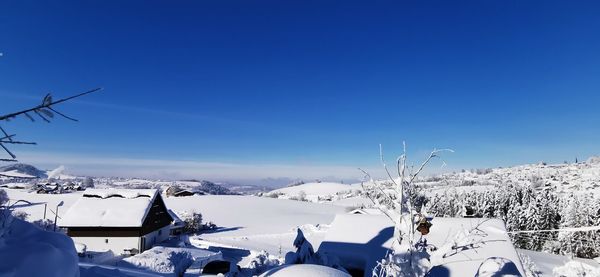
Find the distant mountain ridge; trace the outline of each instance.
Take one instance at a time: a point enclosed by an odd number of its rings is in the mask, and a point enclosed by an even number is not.
[[[47,178],[47,174],[46,171],[41,170],[32,165],[21,163],[14,163],[16,164],[11,164],[0,167],[0,173],[10,173],[10,176],[23,177],[27,178],[27,176],[37,178]],[[17,176],[21,174],[24,176]]]
[[[216,195],[223,195],[238,194],[234,192],[233,192],[227,188],[218,184],[214,183],[210,181],[203,180],[201,181],[195,181],[199,183],[200,184],[193,188],[193,191],[203,192],[207,194]]]

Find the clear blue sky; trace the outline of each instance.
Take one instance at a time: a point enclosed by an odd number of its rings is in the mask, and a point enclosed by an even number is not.
[[[406,139],[412,158],[421,158],[433,147],[451,147],[457,152],[446,157],[449,169],[503,166],[541,161],[558,162],[600,154],[600,7],[597,1],[346,1],[44,1],[6,1],[0,4],[0,110],[7,112],[36,103],[49,90],[58,98],[99,86],[105,91],[62,106],[63,111],[82,120],[78,124],[59,119],[51,125],[22,119],[1,124],[24,139],[38,141],[40,146],[15,148],[24,161],[50,166],[64,164],[78,172],[144,175],[194,176],[221,179],[276,177],[356,177],[355,167],[377,168],[379,142],[383,144],[391,157],[399,153],[401,141]],[[184,166],[159,170],[168,161]],[[132,169],[127,163],[140,163]]]

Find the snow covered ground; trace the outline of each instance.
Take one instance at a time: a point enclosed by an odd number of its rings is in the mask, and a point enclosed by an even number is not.
[[[357,195],[362,189],[360,184],[350,184],[352,185],[338,183],[326,182],[322,182],[318,183],[309,183],[291,186],[274,190],[264,194],[265,196],[274,198],[291,199],[314,202],[319,202],[332,201],[351,197]]]
[[[310,241],[318,245],[323,238],[328,225],[338,213],[345,213],[345,208],[338,206],[298,201],[249,196],[190,196],[192,197],[165,198],[166,206],[178,213],[194,210],[203,213],[203,221],[211,221],[222,228],[211,233],[206,233],[190,239],[192,243],[199,246],[219,245],[245,249],[253,251],[265,250],[274,255],[285,255],[286,252],[294,250],[292,244],[296,234],[296,228],[301,227]]]
[[[527,257],[532,261],[536,268],[540,277],[563,276],[600,276],[600,264],[594,260],[573,258],[540,252],[518,249],[519,254]]]
[[[431,188],[447,186],[460,187],[471,190],[476,189],[485,189],[498,185],[505,185],[509,184],[520,185],[530,185],[537,188],[550,189],[559,193],[587,193],[600,194],[600,159],[593,157],[584,162],[556,164],[547,164],[543,163],[531,164],[502,168],[496,168],[472,170],[467,170],[460,172],[443,174],[439,176],[425,178],[426,182],[421,183]]]
[[[363,196],[360,184],[349,185],[336,183],[309,183],[271,191],[262,197],[234,195],[210,195],[182,197],[164,197],[167,207],[180,214],[193,211],[202,213],[204,222],[210,221],[219,226],[217,230],[190,237],[189,242],[194,246],[214,252],[221,252],[223,256],[237,262],[243,268],[263,249],[273,256],[283,257],[286,252],[294,250],[292,243],[296,235],[296,228],[301,228],[309,241],[317,249],[329,230],[331,223],[337,214],[343,214],[356,207],[371,207],[371,201]],[[468,171],[425,178],[420,181],[428,194],[442,192],[450,187],[464,191],[488,191],[508,182],[513,184],[532,185],[537,188],[555,190],[563,194],[570,192],[589,193],[600,193],[600,163],[579,163],[575,164],[543,165],[537,164],[477,171]],[[40,194],[30,193],[25,189],[5,189],[12,201],[19,200],[29,201],[16,204],[15,210],[29,213],[28,222],[44,218],[44,207],[46,206],[46,218],[53,219],[57,203],[65,202],[59,209],[59,224],[62,216],[79,198],[83,192],[76,192],[65,194]],[[543,276],[552,276],[553,272],[557,273],[574,272],[578,268],[591,268],[590,272],[599,267],[598,263],[591,260],[579,260],[569,263],[569,258],[524,250],[519,251],[528,255]],[[119,180],[107,178],[100,182],[95,179],[97,187],[131,187],[131,186],[164,188],[174,183],[170,181],[151,181],[140,179]],[[104,271],[113,272],[114,268],[91,268],[87,272]],[[184,181],[177,184],[188,186],[198,186],[198,181]],[[138,259],[131,268],[140,268],[141,263]],[[290,199],[303,197],[308,201],[295,201]]]
[[[252,253],[264,250],[274,255],[283,256],[286,252],[294,250],[292,244],[298,226],[304,230],[308,239],[317,247],[325,235],[328,225],[338,213],[345,213],[346,209],[340,206],[288,200],[249,196],[217,195],[199,195],[187,197],[172,197],[164,198],[167,207],[180,214],[190,211],[196,211],[202,213],[204,222],[211,221],[220,226],[218,230],[191,238],[190,242],[195,246],[220,250],[222,248],[244,249],[244,251],[229,251],[233,258],[239,260],[241,265],[245,265],[253,258]],[[79,198],[83,192],[77,192],[66,194],[40,194],[30,193],[23,190],[7,189],[9,198],[16,199],[28,200],[31,204],[18,205],[16,210],[29,213],[28,221],[32,221],[43,218],[44,210],[44,203],[48,204],[47,218],[55,218],[51,212],[61,200],[65,204],[59,208],[59,216],[64,214]],[[62,220],[58,218],[59,225]]]
[[[62,234],[44,231],[29,223],[13,217],[4,209],[0,209],[0,262],[0,276],[65,277],[75,277],[79,275],[77,264],[78,257],[72,239]]]

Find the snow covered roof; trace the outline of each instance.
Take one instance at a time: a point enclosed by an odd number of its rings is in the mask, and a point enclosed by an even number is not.
[[[170,209],[167,210],[169,214],[173,219],[173,227],[180,227],[185,226],[185,222],[181,220],[179,216],[173,211]]]
[[[61,227],[141,227],[152,203],[158,194],[157,189],[88,189],[83,194],[71,207],[58,223]]]
[[[381,211],[381,210],[374,208],[357,208],[347,213],[350,214],[355,214],[372,215],[379,215],[383,214]]]
[[[495,219],[471,218],[433,218],[431,231],[426,237],[428,244],[436,246],[439,250],[432,252],[431,262],[436,269],[449,273],[444,276],[475,276],[482,262],[489,258],[500,257],[513,261],[517,268],[524,277],[524,272],[517,253],[507,234],[503,221]],[[377,261],[384,257],[386,253],[391,246],[393,233],[393,225],[387,216],[381,215],[343,214],[337,215],[319,248],[319,252],[329,253],[338,256],[344,266],[352,265],[363,265],[366,272],[370,272]]]
[[[317,251],[335,255],[340,259],[343,266],[347,268],[359,268],[364,267],[366,272],[374,267],[376,262],[385,256],[392,244],[392,238],[394,229],[387,216],[381,215],[347,214],[341,214],[336,216],[333,222],[318,250]],[[358,267],[352,265],[363,265]]]
[[[354,190],[358,190],[363,189],[358,185],[352,185],[336,183],[328,182],[323,182],[319,183],[309,183],[293,186],[277,189],[268,193],[280,193],[285,194],[291,196],[298,196],[302,191],[307,195],[317,195],[321,196],[334,195],[341,192],[349,192]]]

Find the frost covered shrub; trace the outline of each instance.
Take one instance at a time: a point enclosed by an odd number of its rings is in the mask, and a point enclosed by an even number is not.
[[[289,197],[289,200],[303,201],[306,202],[308,201],[306,197],[306,193],[304,191],[300,191],[298,195],[297,196],[293,196]]]
[[[184,230],[185,233],[196,233],[202,230],[202,213],[193,212],[191,213],[186,213],[184,214],[182,219],[185,223]]]
[[[304,192],[303,190],[299,192],[298,195],[298,200],[301,201],[307,201],[306,196],[306,192]]]
[[[270,198],[278,198],[282,195],[284,194],[282,193],[269,193],[264,195]]]
[[[484,169],[476,169],[476,174],[481,175],[488,174],[492,172],[492,169],[491,168],[488,168]]]
[[[538,277],[540,276],[540,272],[537,267],[533,261],[531,261],[530,257],[526,255],[519,252],[518,251],[518,255],[521,262],[525,271],[525,277]]]
[[[57,226],[56,225],[56,229],[53,221],[49,219],[41,219],[39,220],[33,221],[32,224],[45,231],[52,232],[54,232],[66,234],[66,230],[65,228],[61,228]]]
[[[26,221],[29,216],[29,214],[23,211],[13,211],[12,214],[15,218],[22,219],[20,220]]]
[[[476,184],[477,183],[473,180],[463,180],[460,186],[472,186]]]
[[[181,251],[179,252],[173,252],[169,253],[168,261],[173,265],[173,273],[177,276],[184,276],[184,275],[186,271],[192,264],[194,260],[193,257],[190,252],[185,251]]]
[[[42,230],[49,231],[53,230],[53,228],[54,224],[52,220],[48,219],[42,219],[34,221],[32,223]]]
[[[188,234],[197,233],[203,231],[208,231],[217,229],[217,225],[212,222],[203,223],[202,214],[197,212],[192,212],[190,213],[183,213],[182,219],[185,224],[183,231]]]
[[[292,244],[296,247],[297,251],[295,253],[291,252],[287,254],[285,260],[286,264],[320,264],[316,256],[312,245],[305,237],[301,229],[297,229],[297,236]],[[296,255],[291,255],[290,253],[294,254]]]
[[[2,206],[6,204],[7,203],[9,199],[7,194],[5,190],[1,189],[0,190],[0,206]]]
[[[306,239],[301,229],[297,229],[297,236],[293,243],[297,250],[296,252],[288,252],[285,257],[285,264],[312,264],[325,266],[334,268],[344,272],[346,272],[345,268],[341,266],[338,258],[334,256],[327,255],[319,252],[315,253],[311,243]]]
[[[90,177],[86,177],[83,182],[82,185],[82,187],[87,188],[94,188],[94,180]]]
[[[269,255],[269,253],[263,250],[258,253],[249,263],[247,267],[251,272],[252,275],[258,275],[268,270],[278,266],[282,265],[282,261],[279,258]]]

